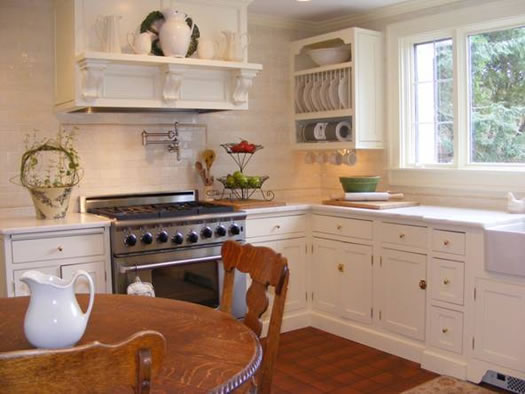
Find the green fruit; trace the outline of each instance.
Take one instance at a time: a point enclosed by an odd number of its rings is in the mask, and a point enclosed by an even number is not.
[[[242,175],[236,179],[237,183],[237,187],[244,188],[248,187],[248,178],[244,175],[240,174]]]
[[[248,183],[249,187],[254,188],[259,188],[261,185],[261,181],[259,176],[251,176],[249,177],[248,178]]]
[[[230,175],[228,175],[226,179],[225,186],[228,188],[234,188],[236,183],[234,176]]]
[[[244,174],[243,173],[239,171],[236,171],[233,173],[233,177],[237,180],[244,176]]]

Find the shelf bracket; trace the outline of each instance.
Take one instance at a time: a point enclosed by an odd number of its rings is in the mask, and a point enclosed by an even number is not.
[[[103,96],[104,80],[104,73],[107,66],[108,62],[104,60],[92,59],[82,59],[78,64],[81,75],[81,94],[84,99],[89,100],[93,100]]]
[[[180,66],[179,66],[169,64],[164,66],[164,71],[165,75],[163,91],[163,98],[165,102],[171,102],[179,100],[181,97],[181,90],[183,77],[183,73]]]
[[[239,70],[232,74],[233,80],[233,94],[232,99],[234,104],[237,105],[244,104],[248,102],[248,93],[251,88],[253,84],[253,80],[258,72],[254,70]]]

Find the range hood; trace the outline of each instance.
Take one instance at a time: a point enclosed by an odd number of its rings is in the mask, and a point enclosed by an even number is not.
[[[59,112],[144,112],[191,111],[204,112],[222,110],[248,110],[248,95],[255,77],[262,69],[262,65],[247,63],[247,52],[243,61],[237,62],[131,54],[129,46],[123,45],[123,53],[111,53],[103,52],[97,36],[97,19],[102,15],[121,15],[121,43],[126,42],[126,32],[134,32],[150,11],[166,8],[171,5],[171,1],[115,0],[96,1],[90,0],[56,0],[55,5],[55,33],[56,37],[55,72],[55,109]],[[219,39],[222,31],[229,30],[243,36],[247,31],[247,6],[250,0],[217,0],[213,2],[206,0],[178,0],[175,8],[189,14],[198,25],[202,36]]]

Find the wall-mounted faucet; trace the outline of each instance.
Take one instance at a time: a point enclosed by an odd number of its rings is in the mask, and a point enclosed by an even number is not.
[[[143,130],[142,135],[142,143],[144,146],[154,144],[168,144],[168,152],[172,153],[176,153],[177,157],[177,161],[180,161],[180,148],[179,133],[178,129],[179,123],[175,121],[174,125],[174,129],[167,132],[160,132],[156,133],[150,132]],[[163,137],[165,138],[158,138]]]

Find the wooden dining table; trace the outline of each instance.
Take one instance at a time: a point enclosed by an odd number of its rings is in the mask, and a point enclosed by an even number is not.
[[[262,360],[262,350],[259,340],[250,329],[230,315],[201,305],[167,299],[124,295],[96,294],[92,312],[84,335],[78,344],[84,344],[96,341],[107,344],[115,344],[142,330],[155,330],[166,336],[167,350],[159,376],[152,383],[152,393],[202,393],[206,392],[227,393],[247,382],[256,372]],[[26,340],[23,327],[25,313],[29,302],[29,297],[17,297],[13,298],[0,298],[0,352],[20,350],[34,348]],[[85,311],[88,299],[86,295],[76,295],[80,305]]]

